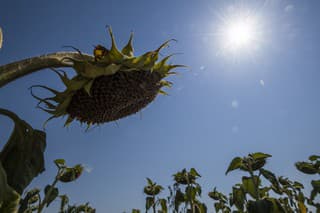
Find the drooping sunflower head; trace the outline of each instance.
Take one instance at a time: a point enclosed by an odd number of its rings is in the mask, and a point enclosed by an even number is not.
[[[39,104],[43,103],[44,107],[38,106],[45,111],[53,115],[48,120],[58,117],[68,115],[65,125],[69,125],[74,119],[78,120],[82,123],[86,123],[88,126],[117,120],[138,112],[154,100],[158,94],[167,94],[160,88],[165,87],[170,87],[172,83],[163,79],[169,75],[175,73],[170,70],[184,66],[168,64],[167,61],[172,55],[165,57],[161,60],[158,60],[160,50],[168,45],[171,40],[167,41],[155,50],[147,52],[140,56],[134,56],[134,52],[132,44],[133,36],[132,33],[127,44],[121,51],[117,48],[111,28],[108,28],[112,43],[110,50],[100,44],[95,47],[93,52],[94,58],[90,61],[79,52],[79,59],[69,58],[62,59],[73,62],[73,68],[76,72],[76,76],[70,79],[64,71],[53,69],[59,76],[66,87],[64,91],[60,92],[42,85],[33,86],[47,89],[55,95],[52,97],[44,98],[40,98],[32,93],[35,98],[39,100]]]

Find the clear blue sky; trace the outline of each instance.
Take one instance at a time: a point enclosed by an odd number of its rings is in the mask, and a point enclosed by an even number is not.
[[[92,45],[101,44],[109,46],[110,42],[105,29],[105,24],[112,25],[119,46],[125,44],[132,30],[135,34],[134,46],[138,55],[155,48],[165,40],[173,38],[179,40],[165,50],[164,54],[179,52],[184,53],[174,57],[171,62],[188,65],[190,70],[177,70],[181,74],[170,78],[175,84],[168,92],[170,96],[160,96],[142,112],[142,120],[138,114],[121,120],[117,124],[111,123],[105,124],[86,133],[76,122],[69,129],[63,128],[63,119],[52,120],[47,127],[46,171],[32,182],[31,186],[43,187],[53,178],[56,171],[52,161],[57,158],[65,158],[69,164],[83,163],[93,171],[86,173],[76,182],[60,186],[62,192],[70,195],[71,203],[89,202],[100,212],[121,212],[144,207],[143,188],[146,176],[165,186],[172,183],[172,174],[180,169],[195,167],[203,177],[200,182],[204,185],[204,201],[207,192],[215,186],[227,193],[242,174],[237,172],[225,177],[224,173],[232,157],[245,155],[250,152],[261,151],[274,155],[267,167],[281,175],[288,176],[309,184],[305,175],[299,174],[294,168],[293,162],[306,159],[310,154],[319,154],[320,110],[319,88],[320,44],[320,4],[318,0],[302,1],[277,0],[255,1],[215,1],[211,0],[141,1],[108,0],[102,1],[2,1],[0,9],[0,24],[4,33],[4,43],[0,53],[0,65],[27,57],[64,50],[62,45],[72,45],[91,54]],[[257,45],[257,50],[249,49],[246,53],[230,54],[221,54],[216,33],[222,22],[221,17],[230,11],[230,7],[246,9],[260,17],[261,38]],[[28,87],[35,84],[45,84],[58,89],[64,89],[57,76],[47,69],[14,81],[0,90],[0,107],[12,110],[36,128],[40,128],[49,115],[35,108],[37,101],[30,96]],[[0,148],[9,136],[12,125],[8,119],[0,116]],[[48,212],[55,212],[52,207]]]

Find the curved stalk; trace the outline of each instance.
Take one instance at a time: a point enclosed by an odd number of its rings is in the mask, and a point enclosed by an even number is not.
[[[54,68],[65,67],[72,67],[73,63],[69,60],[62,60],[65,58],[69,58],[77,60],[82,60],[84,59],[89,60],[93,60],[93,56],[85,54],[80,55],[78,52],[58,52],[34,57],[33,57],[18,61],[8,64],[0,66],[0,88],[13,81],[28,74],[38,71],[42,69],[56,67]]]

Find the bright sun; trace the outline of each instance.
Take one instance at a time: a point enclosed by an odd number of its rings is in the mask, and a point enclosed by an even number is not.
[[[222,22],[217,30],[218,37],[220,38],[219,41],[221,48],[220,50],[228,55],[231,53],[235,54],[247,52],[253,53],[259,45],[259,43],[261,40],[261,27],[258,23],[258,19],[254,16],[249,13],[239,11],[235,15],[234,13],[230,16],[225,16],[221,18]]]
[[[231,46],[235,48],[242,48],[250,45],[250,42],[252,42],[254,38],[254,28],[253,24],[248,21],[250,20],[238,20],[228,26],[226,26],[226,36],[226,42]]]

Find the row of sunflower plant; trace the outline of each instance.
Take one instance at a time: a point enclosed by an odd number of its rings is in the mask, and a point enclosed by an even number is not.
[[[276,176],[273,172],[266,169],[265,167],[267,160],[271,155],[259,152],[243,157],[235,157],[231,162],[225,174],[227,174],[232,171],[239,170],[245,173],[240,182],[234,185],[230,193],[227,196],[215,188],[207,194],[213,201],[213,207],[216,212],[233,213],[240,213],[244,212],[253,213],[290,213],[296,212],[300,213],[313,212],[320,213],[320,203],[316,196],[320,194],[320,180],[311,180],[312,189],[310,194],[304,193],[304,185],[298,181],[294,181],[282,176]],[[209,211],[207,205],[201,201],[202,189],[197,181],[201,176],[193,167],[189,171],[184,169],[173,175],[174,180],[174,184],[168,187],[170,195],[164,198],[159,195],[164,191],[164,187],[147,178],[147,184],[144,188],[144,194],[146,195],[145,208],[145,212],[160,213],[165,213],[169,212],[178,213],[182,212],[191,213],[205,213]],[[302,173],[315,176],[320,174],[320,156],[314,155],[309,157],[309,161],[296,163],[295,167]],[[140,213],[140,209],[133,209],[131,213]]]

